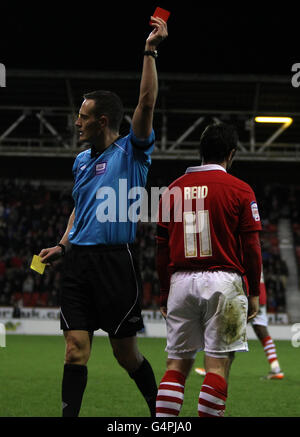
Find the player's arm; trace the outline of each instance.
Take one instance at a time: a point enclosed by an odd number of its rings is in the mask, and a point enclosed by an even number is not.
[[[156,266],[158,274],[160,285],[160,310],[164,317],[166,317],[167,309],[167,303],[170,285],[170,279],[168,271],[168,267],[170,259],[169,256],[169,244],[168,229],[164,226],[157,224],[156,249]]]
[[[258,231],[254,231],[250,232],[242,232],[240,235],[241,244],[243,256],[243,265],[245,269],[245,274],[249,285],[248,320],[249,320],[255,317],[259,309],[260,280],[261,276],[262,260],[259,233]]]
[[[149,137],[152,131],[153,118],[153,114],[158,92],[158,83],[156,65],[155,59],[151,56],[144,56],[138,104],[135,110],[132,121],[132,129],[135,136],[140,139],[145,139]],[[153,29],[146,41],[145,51],[155,51],[160,42],[168,36],[166,23],[162,19],[151,17]]]
[[[49,248],[42,249],[39,255],[41,258],[41,262],[44,263],[51,262],[56,260],[62,256],[62,249],[60,246],[56,245],[56,246]],[[65,246],[65,248],[68,244],[68,237],[71,230],[72,229],[75,217],[75,208],[74,208],[69,218],[66,230],[63,236],[59,242],[59,244],[61,244]]]

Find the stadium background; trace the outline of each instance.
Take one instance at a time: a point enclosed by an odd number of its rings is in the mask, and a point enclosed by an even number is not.
[[[300,159],[300,116],[299,89],[292,86],[292,65],[300,61],[295,38],[296,23],[292,11],[250,8],[246,11],[229,6],[204,6],[196,8],[191,2],[181,6],[159,1],[159,5],[172,11],[169,23],[170,37],[160,46],[157,64],[160,87],[154,121],[157,143],[146,187],[167,185],[190,165],[199,164],[197,147],[201,133],[207,124],[216,119],[233,123],[239,128],[240,150],[230,172],[251,184],[255,190],[263,223],[262,244],[265,280],[268,293],[268,308],[271,324],[291,326],[300,320],[299,268],[300,264],[300,185],[299,181]],[[64,230],[71,210],[72,164],[78,150],[73,123],[84,92],[96,89],[111,89],[119,94],[125,105],[125,117],[121,132],[126,133],[137,101],[144,40],[150,29],[146,24],[157,3],[149,1],[138,10],[129,10],[129,5],[119,5],[115,11],[111,5],[101,5],[97,15],[90,9],[64,12],[53,5],[45,12],[38,9],[33,13],[21,5],[17,15],[9,11],[0,32],[3,43],[0,61],[6,66],[6,88],[0,88],[0,310],[9,333],[10,312],[7,320],[3,309],[14,309],[14,316],[24,316],[24,308],[58,308],[60,265],[41,276],[29,270],[32,255],[44,247],[55,245]],[[154,264],[154,223],[139,225],[137,239],[144,285],[143,308],[158,311],[158,282]],[[292,116],[294,122],[281,133],[277,125],[258,125],[253,120],[256,115]],[[284,31],[288,23],[289,33]]]

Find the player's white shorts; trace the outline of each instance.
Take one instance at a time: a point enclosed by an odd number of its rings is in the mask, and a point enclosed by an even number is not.
[[[246,332],[248,304],[248,300],[244,292],[242,279],[240,274],[222,271],[179,271],[172,275],[169,295],[167,305],[167,347],[168,357],[175,359],[194,358],[198,350],[204,350],[208,355],[220,357],[233,351],[248,351]]]
[[[266,305],[260,305],[259,310],[256,316],[251,320],[252,325],[257,325],[268,326],[268,319],[266,309]]]

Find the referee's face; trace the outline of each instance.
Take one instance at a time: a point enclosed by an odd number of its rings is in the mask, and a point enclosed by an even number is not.
[[[75,123],[78,130],[79,136],[79,142],[88,142],[93,144],[98,143],[100,138],[102,137],[103,131],[99,118],[96,118],[94,114],[94,108],[95,104],[94,100],[90,99],[83,100],[83,102],[79,111],[78,117]]]

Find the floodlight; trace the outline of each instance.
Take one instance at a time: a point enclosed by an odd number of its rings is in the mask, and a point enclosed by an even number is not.
[[[289,117],[270,116],[257,116],[256,118],[255,116],[255,121],[259,123],[278,123],[291,124],[293,121],[293,119]]]

